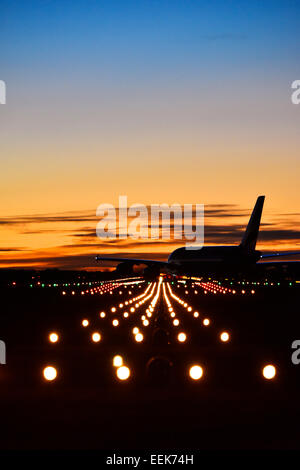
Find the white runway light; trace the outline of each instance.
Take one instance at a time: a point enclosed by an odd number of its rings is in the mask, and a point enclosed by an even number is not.
[[[53,332],[53,334],[52,332],[49,336],[49,340],[51,343],[55,343],[58,342],[59,338],[58,334]]]
[[[46,366],[48,367],[44,368],[43,373],[44,378],[48,381],[52,381],[56,379],[57,375],[57,370],[52,366]]]
[[[117,372],[116,371],[118,379],[123,381],[128,379],[130,376],[130,369],[126,366],[120,366],[122,367],[118,367]]]
[[[274,366],[270,364],[264,367],[262,372],[265,379],[270,380],[274,378],[276,374],[276,370],[275,366]]]
[[[201,366],[197,365],[194,365],[190,367],[189,371],[189,375],[191,379],[195,380],[199,380],[203,375],[203,370]]]

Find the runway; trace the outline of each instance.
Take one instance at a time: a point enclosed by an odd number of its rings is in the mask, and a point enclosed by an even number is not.
[[[7,364],[0,367],[1,383],[0,393],[2,422],[5,430],[1,442],[2,449],[54,449],[199,448],[203,450],[222,449],[285,449],[298,448],[299,434],[295,417],[299,411],[298,396],[300,383],[298,366],[291,362],[291,344],[296,339],[299,323],[296,305],[299,300],[299,285],[294,282],[283,283],[247,281],[228,281],[159,277],[152,281],[137,276],[103,281],[62,282],[58,279],[50,283],[37,281],[24,285],[12,284],[2,290],[2,301],[6,308],[2,318],[1,336],[7,347]]]

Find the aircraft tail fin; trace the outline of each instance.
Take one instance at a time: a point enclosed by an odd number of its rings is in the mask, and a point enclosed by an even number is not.
[[[257,200],[249,221],[245,232],[240,245],[243,248],[249,250],[255,250],[255,248],[259,231],[260,224],[261,218],[265,197],[266,196],[258,196]]]

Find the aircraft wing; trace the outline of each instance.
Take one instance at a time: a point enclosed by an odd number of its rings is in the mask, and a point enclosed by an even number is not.
[[[283,252],[273,253],[261,254],[260,258],[262,259],[271,258],[276,258],[286,256],[300,255],[300,251],[295,251],[293,252]]]
[[[124,262],[134,264],[132,265],[144,264],[148,266],[159,266],[163,267],[167,265],[169,263],[162,261],[145,259],[135,258],[114,257],[112,256],[103,256],[99,255],[95,257],[97,261],[107,261]]]

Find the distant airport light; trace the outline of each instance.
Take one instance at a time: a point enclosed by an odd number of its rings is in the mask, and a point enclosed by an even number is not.
[[[274,378],[276,374],[276,368],[272,365],[270,364],[264,367],[262,372],[265,379],[270,380]]]
[[[118,379],[123,381],[128,379],[130,376],[130,369],[126,366],[120,366],[122,367],[118,367],[116,372]]]
[[[149,324],[149,322],[146,318],[144,321],[143,319],[143,324],[144,326],[148,326]]]
[[[48,366],[44,368],[43,373],[44,378],[48,381],[52,381],[56,379],[57,375],[57,369],[52,366]]]
[[[115,327],[119,325],[119,321],[116,319],[115,318],[112,322],[113,326],[115,326]]]
[[[203,371],[202,367],[198,365],[193,365],[195,366],[191,366],[189,370],[189,376],[194,380],[199,380],[203,375]]]
[[[55,343],[58,342],[59,338],[58,334],[56,333],[51,333],[49,336],[49,340],[51,343]]]
[[[100,342],[101,338],[101,335],[97,332],[96,332],[92,334],[92,341],[96,343],[99,342]]]
[[[104,311],[103,310],[100,314],[101,319],[102,318],[105,318],[106,315]]]
[[[178,319],[174,319],[173,321],[173,325],[176,326],[180,325],[179,324],[179,320]]]
[[[192,307],[188,307],[187,309],[190,313],[192,311]]]
[[[196,319],[197,318],[199,317],[199,314],[196,310],[193,315]]]
[[[82,322],[82,326],[85,327],[87,327],[89,325],[89,321],[86,319],[85,318]]]
[[[138,342],[142,342],[144,338],[142,333],[137,333],[135,336],[135,341]]]
[[[111,309],[111,313],[112,311],[113,313],[116,312],[116,308],[114,307],[112,307]]]
[[[222,332],[220,336],[221,341],[223,342],[227,342],[229,339],[229,334],[226,332]]]
[[[127,313],[129,312],[124,312],[123,316],[125,317],[123,318],[127,318],[129,314]]]
[[[210,324],[210,320],[207,318],[206,317],[203,321],[203,325],[208,326]]]
[[[135,336],[137,333],[139,333],[139,328],[138,327],[134,327],[132,331]]]
[[[123,366],[123,360],[122,356],[118,355],[116,355],[115,357],[114,355],[113,362],[113,366],[115,367],[119,367]]]
[[[187,338],[185,333],[184,332],[180,332],[182,333],[179,333],[177,337],[179,342],[183,343],[184,342],[185,342]]]

